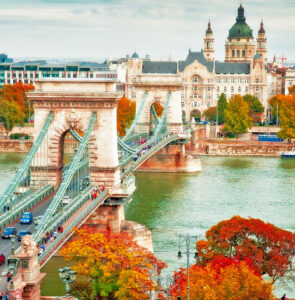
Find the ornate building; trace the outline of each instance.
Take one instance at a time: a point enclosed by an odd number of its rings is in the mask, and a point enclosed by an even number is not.
[[[252,31],[246,21],[244,13],[244,9],[241,4],[238,10],[238,16],[235,23],[230,30],[225,47],[225,62],[214,61],[214,36],[210,21],[205,34],[204,45],[204,49],[199,52],[193,52],[190,50],[185,60],[181,61],[148,61],[137,58],[132,58],[127,62],[128,75],[126,81],[126,96],[134,100],[137,96],[136,88],[133,83],[141,80],[141,77],[152,77],[157,76],[158,80],[172,74],[177,77],[181,78],[182,82],[181,101],[183,114],[183,118],[188,122],[192,117],[201,118],[204,111],[209,107],[216,106],[220,95],[223,93],[229,98],[236,94],[251,94],[256,96],[266,109],[268,99],[267,70],[266,66],[267,58],[267,53],[265,32],[262,21],[258,32],[257,47],[256,47]]]

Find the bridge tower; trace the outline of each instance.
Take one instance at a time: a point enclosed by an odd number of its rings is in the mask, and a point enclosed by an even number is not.
[[[91,183],[96,186],[104,186],[107,188],[113,188],[120,185],[120,170],[118,158],[117,133],[116,123],[117,103],[122,94],[116,91],[116,81],[110,79],[100,80],[75,79],[77,80],[59,79],[40,79],[35,82],[36,88],[34,92],[28,93],[29,98],[33,104],[35,115],[35,137],[38,135],[50,111],[53,111],[53,118],[48,131],[48,140],[43,141],[45,144],[37,151],[32,168],[31,175],[32,179],[41,180],[42,174],[33,171],[48,164],[48,173],[50,178],[49,183],[58,188],[62,178],[63,166],[63,144],[65,135],[70,129],[84,132],[88,125],[92,113],[96,111],[97,115],[93,131],[91,133],[88,145],[89,157],[89,172]],[[50,151],[43,151],[44,148]]]

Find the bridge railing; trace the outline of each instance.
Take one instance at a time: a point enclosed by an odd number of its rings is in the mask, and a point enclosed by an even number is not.
[[[43,187],[35,193],[26,198],[11,209],[1,216],[0,223],[0,230],[4,229],[7,226],[12,222],[21,217],[23,213],[27,211],[28,210],[47,196],[54,191],[54,187],[50,185],[48,185]]]
[[[76,227],[80,227],[87,218],[89,216],[90,216],[94,209],[95,209],[99,206],[102,205],[108,196],[108,192],[106,189],[104,192],[99,195],[96,199],[92,200],[91,204],[81,212],[82,213],[76,218],[65,228],[64,229],[63,233],[60,233],[56,239],[48,245],[48,246],[45,250],[38,258],[38,260],[42,267],[50,258],[67,240],[73,233],[72,230]]]

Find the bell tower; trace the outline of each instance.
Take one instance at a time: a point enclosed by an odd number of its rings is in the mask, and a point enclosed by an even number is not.
[[[213,61],[214,59],[214,52],[215,54],[214,47],[214,43],[213,32],[211,28],[211,24],[209,20],[208,24],[208,28],[207,28],[205,37],[204,42],[204,51],[203,51],[205,59],[209,61]]]
[[[267,39],[266,38],[264,26],[263,21],[261,21],[260,28],[258,32],[257,45],[257,51],[265,63],[267,62],[267,50],[266,43]]]

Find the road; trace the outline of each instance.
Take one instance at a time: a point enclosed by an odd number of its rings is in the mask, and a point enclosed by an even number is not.
[[[75,175],[69,186],[67,190],[66,195],[70,196],[72,199],[78,194],[79,190],[79,183],[76,183],[86,176],[88,176],[88,171],[85,170],[80,172],[79,176]],[[34,217],[36,217],[44,215],[52,200],[54,196],[51,196],[45,201],[41,204],[36,206],[32,211]],[[6,256],[6,260],[11,254],[11,239],[4,239],[0,238],[0,252]],[[6,263],[0,266],[0,291],[7,291],[6,272]],[[19,219],[14,226],[17,231],[18,235],[19,231],[26,230],[33,233],[34,229],[34,224],[20,224]],[[15,249],[18,249],[21,243],[16,240],[15,243]]]

